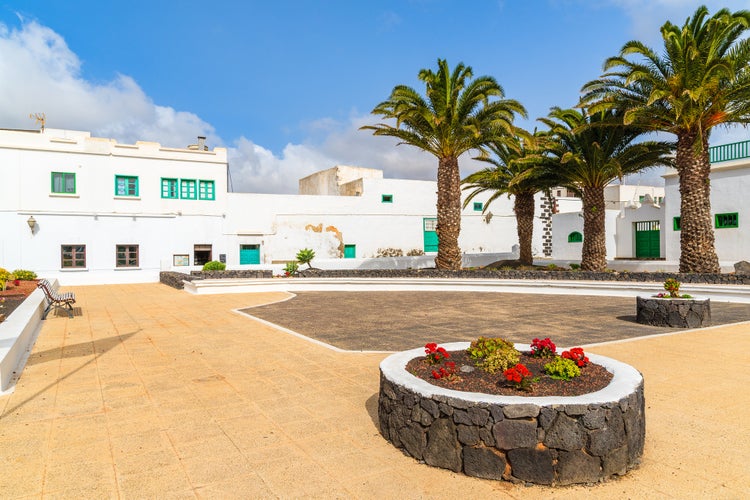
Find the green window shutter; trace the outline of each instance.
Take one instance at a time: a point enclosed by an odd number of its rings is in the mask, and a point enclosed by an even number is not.
[[[178,198],[178,183],[177,179],[171,178],[161,178],[161,197],[168,199],[174,199]]]
[[[348,245],[344,245],[344,258],[356,258],[356,245],[352,244],[346,244]]]
[[[384,203],[392,203],[393,201],[393,195],[391,194],[383,194],[381,198],[381,202]]]
[[[583,240],[583,234],[577,231],[573,231],[575,232],[571,232],[568,236],[568,242],[571,243],[581,243]]]
[[[196,180],[182,179],[180,182],[180,197],[184,199],[196,199],[197,195],[196,188]]]
[[[738,228],[738,213],[724,213],[720,214],[715,214],[715,228]]]
[[[483,203],[481,202],[474,202],[473,205],[473,210],[476,211],[481,212],[483,209]]]
[[[138,176],[133,176],[115,175],[115,196],[138,196]]]
[[[75,194],[76,190],[75,173],[61,172],[51,172],[51,193],[68,194]]]
[[[201,200],[215,200],[215,186],[214,181],[206,180],[199,180],[199,189],[198,193]]]
[[[681,217],[679,216],[673,218],[673,230],[676,231],[680,231],[681,229]]]

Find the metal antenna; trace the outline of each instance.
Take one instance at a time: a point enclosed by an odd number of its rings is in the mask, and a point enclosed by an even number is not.
[[[40,128],[43,133],[45,126],[46,121],[46,117],[45,113],[31,113],[28,118],[35,119],[37,124],[40,124]]]

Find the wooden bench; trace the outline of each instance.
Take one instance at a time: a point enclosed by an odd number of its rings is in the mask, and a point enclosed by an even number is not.
[[[43,313],[42,320],[45,320],[52,307],[59,308],[67,308],[67,312],[70,318],[73,318],[73,309],[72,304],[76,302],[75,295],[71,292],[67,292],[60,294],[53,290],[51,283],[45,279],[40,279],[37,285],[44,293],[48,304]]]

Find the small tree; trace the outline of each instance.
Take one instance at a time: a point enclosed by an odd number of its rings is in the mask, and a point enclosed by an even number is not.
[[[297,261],[301,264],[307,264],[309,269],[311,267],[311,262],[315,256],[315,252],[311,249],[306,248],[299,251],[296,256]]]

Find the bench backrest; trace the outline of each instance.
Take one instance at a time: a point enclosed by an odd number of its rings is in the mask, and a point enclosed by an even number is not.
[[[58,301],[62,298],[52,289],[52,285],[48,280],[44,279],[40,279],[38,282],[37,287],[43,290],[44,293],[47,298],[52,301]]]

